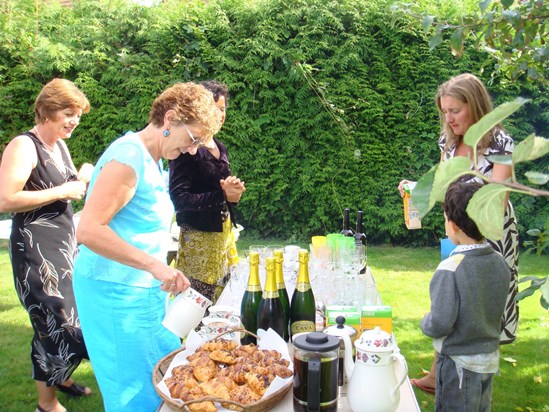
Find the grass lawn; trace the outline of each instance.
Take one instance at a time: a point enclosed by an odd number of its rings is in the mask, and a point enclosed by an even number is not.
[[[369,247],[369,262],[385,304],[393,306],[395,334],[402,353],[407,360],[410,377],[422,376],[422,369],[429,369],[433,358],[431,339],[424,336],[419,329],[419,320],[429,308],[428,285],[439,258],[439,250],[434,248]],[[516,342],[501,348],[501,375],[495,377],[493,395],[493,411],[524,411],[549,412],[549,313],[540,307],[538,291],[533,297],[528,298],[520,303],[520,316],[519,337]],[[30,375],[29,351],[32,332],[28,319],[15,294],[8,254],[4,243],[0,245],[0,410],[7,412],[33,411],[37,401],[35,387]],[[63,403],[71,412],[99,412],[103,410],[101,397],[89,362],[84,362],[73,376],[76,381],[89,385],[95,393],[91,397],[84,399],[72,399],[62,394],[58,395]],[[546,275],[549,267],[549,257],[521,256],[520,275]],[[418,403],[423,411],[433,411],[433,397],[416,389]],[[245,251],[251,243],[279,244],[284,243],[279,241],[263,242],[242,238],[238,243],[240,252]]]

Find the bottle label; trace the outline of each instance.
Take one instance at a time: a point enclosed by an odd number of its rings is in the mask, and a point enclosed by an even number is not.
[[[268,299],[279,298],[279,295],[278,290],[274,291],[269,291],[265,290],[264,292],[263,290],[263,299]]]
[[[305,292],[311,289],[310,283],[306,282],[298,282],[296,286],[296,290],[300,292]]]
[[[262,292],[261,285],[247,285],[247,286],[246,290],[252,292]]]
[[[311,321],[306,320],[302,320],[300,321],[296,321],[291,324],[291,334],[294,335],[304,332],[315,332],[315,323]]]
[[[286,289],[285,284],[285,282],[282,282],[277,284],[277,288],[279,291],[283,289]]]

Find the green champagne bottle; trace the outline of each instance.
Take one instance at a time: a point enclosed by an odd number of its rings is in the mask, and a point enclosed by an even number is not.
[[[261,328],[266,331],[270,328],[283,337],[285,328],[287,331],[287,324],[284,323],[284,320],[282,304],[279,297],[275,275],[275,259],[269,256],[266,260],[266,281],[265,286],[261,300],[259,304],[257,315],[257,329]]]
[[[257,331],[257,316],[259,304],[262,296],[262,292],[259,275],[259,252],[250,252],[248,257],[250,266],[247,287],[242,299],[240,312],[242,325],[247,330],[255,334]],[[241,337],[241,344],[257,343],[256,338],[247,334]]]
[[[316,329],[315,323],[316,313],[315,299],[311,288],[308,270],[309,254],[307,250],[299,250],[299,269],[296,287],[291,300],[290,313],[290,331],[292,336],[304,332],[314,332]]]
[[[281,337],[287,342],[289,339],[289,329],[290,309],[290,305],[288,293],[286,289],[283,272],[283,252],[279,250],[274,251],[275,267],[275,275],[280,301],[281,301],[284,319],[285,324],[284,333]]]

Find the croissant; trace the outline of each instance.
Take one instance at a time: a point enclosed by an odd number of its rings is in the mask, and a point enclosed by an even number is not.
[[[213,340],[212,340],[205,343],[201,346],[202,349],[211,352],[217,350],[226,350],[230,351],[234,349],[239,345],[233,341],[220,338],[217,339]]]
[[[247,404],[255,402],[262,398],[261,396],[252,389],[248,384],[243,384],[245,385],[238,386],[233,390],[231,392],[231,400],[244,404]],[[229,409],[233,409],[230,404],[222,405]]]
[[[292,376],[293,372],[288,368],[290,362],[283,358],[279,352],[272,350],[261,350],[255,344],[243,345],[238,345],[232,341],[219,338],[214,340],[206,342],[191,355],[187,357],[188,364],[175,367],[172,371],[172,376],[165,380],[172,398],[178,398],[186,402],[190,400],[199,400],[208,394],[221,399],[233,400],[242,404],[248,404],[258,401],[262,397],[273,380],[278,376],[285,378]],[[215,404],[207,401],[186,405],[193,412],[211,412],[216,411]],[[228,403],[221,403],[225,408],[236,410],[240,408]]]

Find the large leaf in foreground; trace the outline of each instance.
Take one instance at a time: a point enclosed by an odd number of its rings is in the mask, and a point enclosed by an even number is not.
[[[476,123],[469,127],[464,137],[464,142],[471,147],[475,148],[482,137],[503,120],[512,114],[524,104],[530,100],[519,97],[513,101],[504,103],[499,106],[484,116]]]
[[[542,295],[540,299],[541,306],[545,308],[547,310],[549,310],[549,278],[547,277],[546,276],[545,281],[542,286],[541,284],[540,290]]]
[[[431,194],[433,187],[433,183],[435,174],[438,164],[434,166],[426,173],[420,178],[412,192],[412,202],[418,209],[421,219],[429,212],[434,205],[435,201],[433,200],[431,204]]]
[[[544,173],[529,171],[531,172],[526,172],[525,175],[528,179],[528,181],[534,184],[539,185],[543,185],[549,182],[549,174],[544,174]]]
[[[491,240],[500,240],[503,236],[504,214],[504,200],[506,193],[509,189],[503,185],[495,183],[491,183],[483,186],[472,197],[467,208],[467,214],[474,220],[483,236]]]
[[[514,152],[513,150],[512,159],[514,163],[522,162],[531,161],[544,156],[549,153],[549,139],[548,139],[531,134],[528,138],[516,145]]]
[[[468,174],[479,174],[471,171],[471,164],[469,159],[465,157],[459,156],[440,163],[435,175],[433,186],[433,191],[431,194],[431,198],[434,202],[438,201],[443,202],[448,186],[461,176]]]

